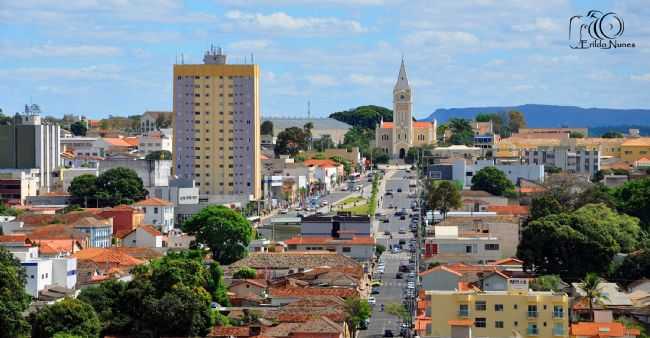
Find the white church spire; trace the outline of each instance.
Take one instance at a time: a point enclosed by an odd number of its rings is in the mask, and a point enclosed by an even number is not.
[[[397,81],[395,85],[394,90],[400,90],[409,89],[409,85],[407,77],[405,68],[404,59],[402,58],[401,64]]]

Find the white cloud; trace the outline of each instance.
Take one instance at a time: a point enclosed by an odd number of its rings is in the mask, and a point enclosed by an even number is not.
[[[460,45],[473,46],[479,43],[478,37],[471,33],[460,31],[440,31],[425,30],[421,31],[417,31],[407,35],[404,41],[407,45],[416,46],[425,45],[433,43],[443,45],[440,47],[455,45]]]
[[[521,32],[530,32],[534,31],[549,32],[558,31],[561,27],[561,25],[553,19],[545,17],[537,18],[533,23],[521,24],[512,26],[514,31]]]
[[[334,86],[338,84],[338,81],[331,76],[323,74],[314,74],[316,75],[311,75],[307,76],[307,80],[308,80],[310,84],[317,86]]]
[[[2,46],[0,53],[2,55],[6,55],[18,58],[43,57],[112,57],[122,55],[122,51],[119,47],[96,45],[60,45],[46,44],[39,46],[24,47],[10,46]]]
[[[632,80],[643,81],[650,81],[650,73],[645,73],[647,74],[630,75],[632,76],[630,77]]]
[[[74,68],[40,67],[27,67],[8,70],[0,70],[0,77],[14,77],[27,78],[35,80],[46,80],[51,81],[64,79],[65,80],[118,80],[122,78],[119,76],[120,67],[113,65],[93,65],[88,67]]]
[[[230,43],[227,47],[234,50],[246,50],[244,51],[253,50],[257,50],[266,48],[271,45],[271,40],[259,40],[241,40],[236,42]]]
[[[225,17],[241,27],[248,28],[254,30],[264,30],[272,32],[277,31],[285,31],[311,33],[334,33],[338,32],[355,33],[362,33],[368,31],[358,21],[352,20],[346,20],[333,17],[299,17],[291,16],[283,12],[277,12],[267,15],[259,13],[249,13],[236,10],[226,12]]]

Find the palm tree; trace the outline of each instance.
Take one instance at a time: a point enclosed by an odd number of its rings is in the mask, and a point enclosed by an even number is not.
[[[595,273],[587,273],[582,281],[580,282],[579,287],[584,293],[589,302],[589,309],[592,322],[593,320],[593,307],[594,303],[601,304],[605,300],[609,300],[606,294],[602,292],[602,287],[600,284],[603,280]]]
[[[312,132],[311,132],[314,127],[314,124],[311,122],[307,122],[303,127],[303,128],[308,139],[308,143],[309,147],[308,150],[311,150],[312,148]]]

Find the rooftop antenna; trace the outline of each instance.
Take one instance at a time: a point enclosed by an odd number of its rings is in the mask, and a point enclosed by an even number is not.
[[[244,64],[247,64],[247,58],[248,57],[244,56]]]
[[[307,115],[308,119],[311,119],[310,103],[310,100],[308,100],[307,105],[308,106],[307,109],[308,107],[307,111]]]
[[[255,54],[251,53],[251,64],[254,64],[254,55]]]
[[[185,54],[181,53],[181,64],[184,64],[184,55]]]

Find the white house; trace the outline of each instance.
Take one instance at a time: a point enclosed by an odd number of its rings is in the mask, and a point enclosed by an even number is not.
[[[122,239],[122,246],[127,247],[157,248],[163,248],[163,236],[160,231],[159,231],[150,225],[142,225],[124,235]]]
[[[167,233],[174,228],[174,205],[169,201],[158,198],[149,198],[135,203],[133,206],[143,211],[144,215],[144,224],[153,224],[153,225],[160,228],[163,233]]]
[[[511,164],[507,165],[503,164],[495,164],[493,160],[478,160],[469,164],[463,159],[453,160],[452,176],[453,180],[463,183],[467,187],[472,186],[472,179],[477,172],[486,167],[494,167],[503,172],[510,181],[514,184],[518,184],[520,178],[540,183],[544,182],[544,164]]]
[[[166,150],[172,152],[172,135],[167,135],[159,131],[155,131],[143,135],[139,137],[139,151],[143,153],[145,156],[153,152],[158,151]]]
[[[39,292],[52,284],[52,261],[48,259],[31,259],[29,260],[21,261],[21,266],[25,269],[26,275],[26,282],[25,291],[33,297],[38,298]]]

